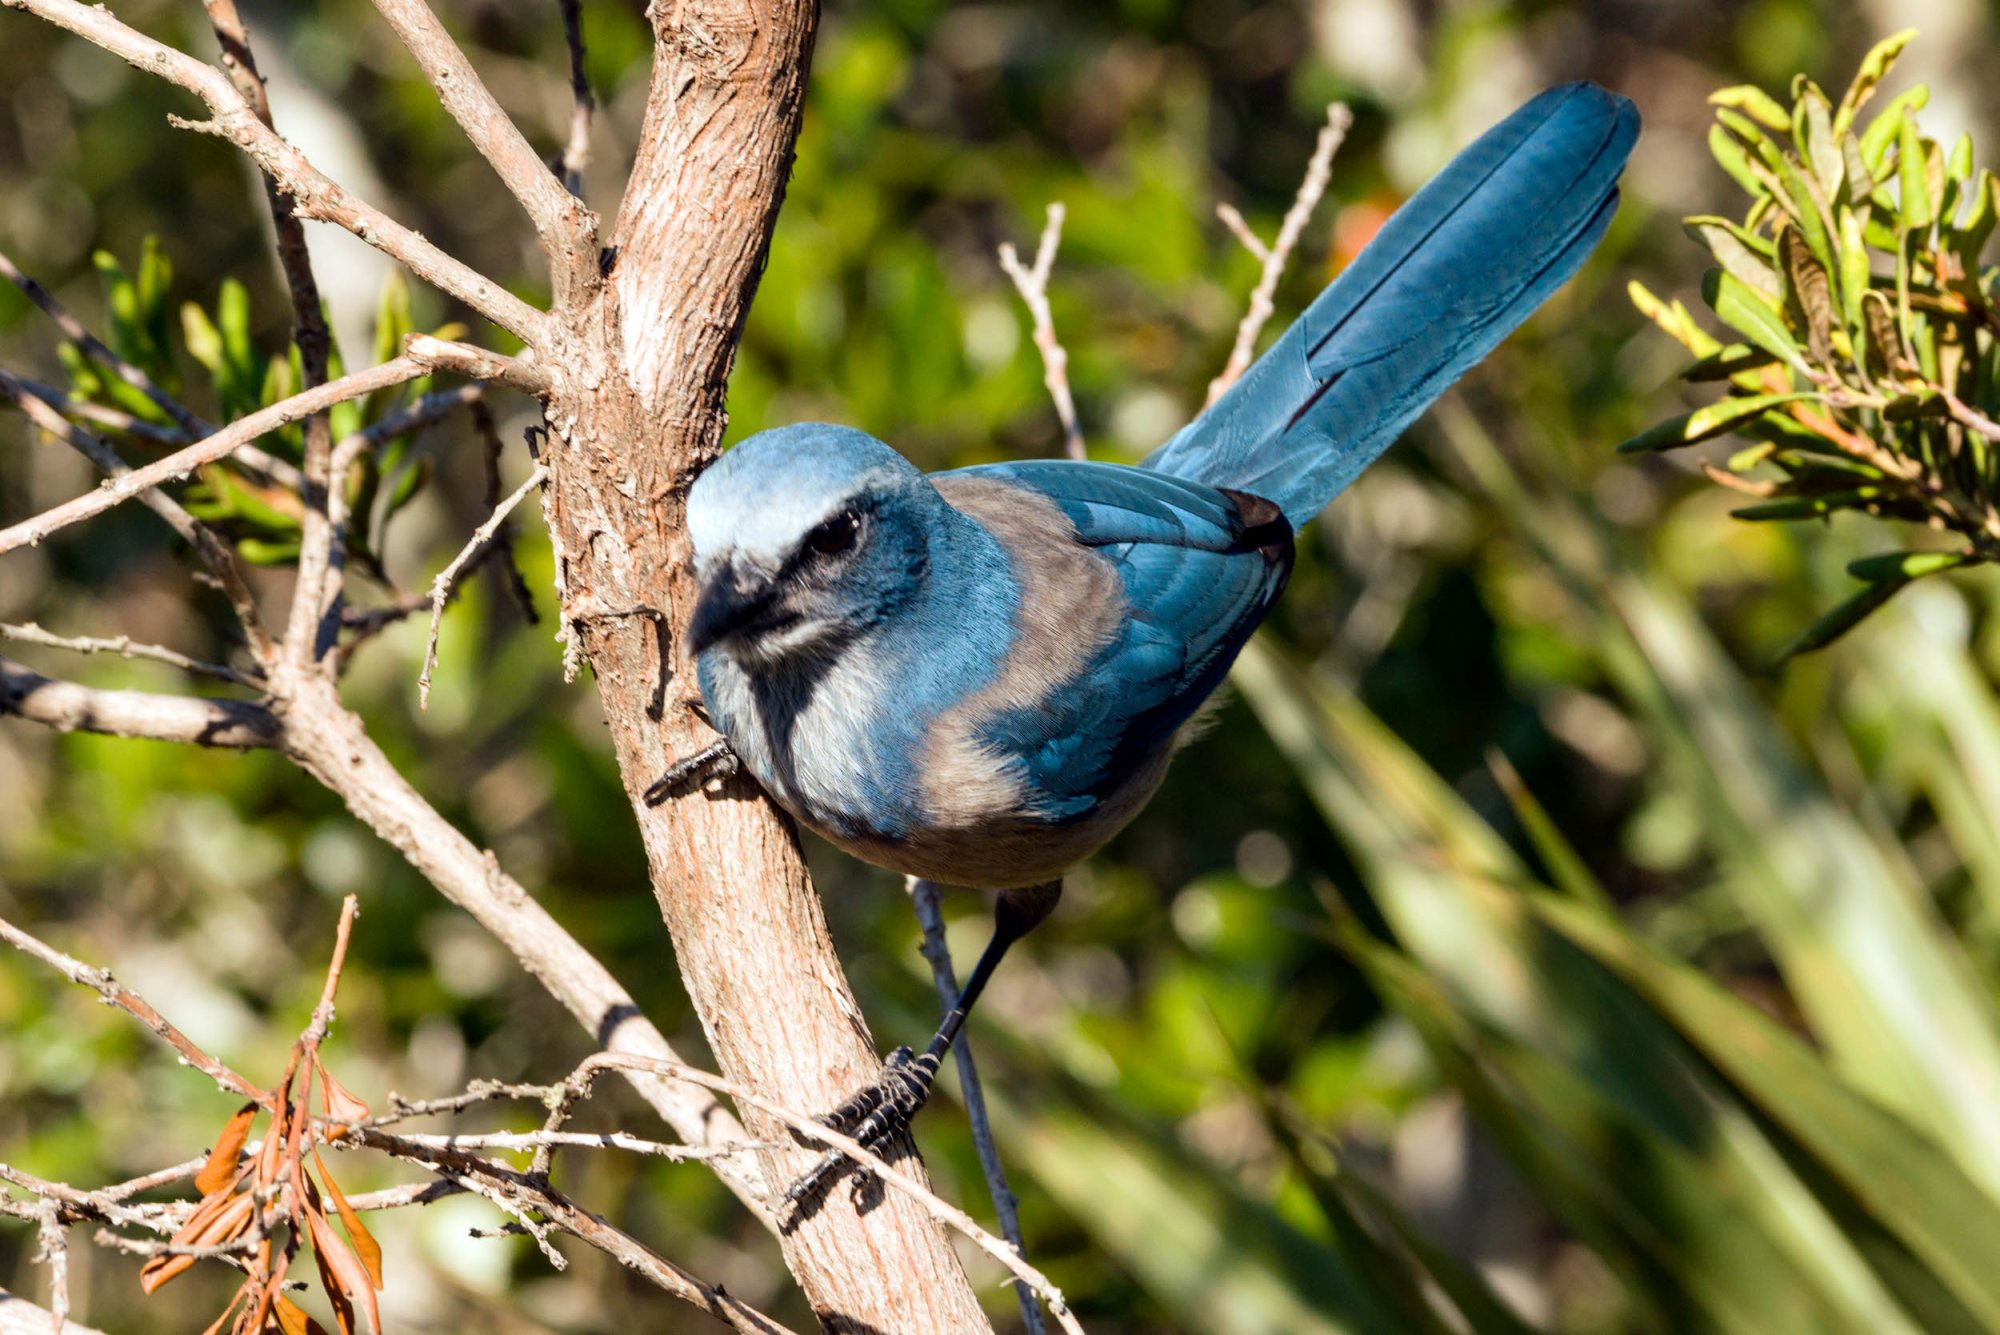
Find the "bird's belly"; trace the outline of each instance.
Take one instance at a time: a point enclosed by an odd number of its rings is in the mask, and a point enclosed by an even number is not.
[[[822,824],[801,810],[792,813],[840,849],[877,866],[935,881],[976,888],[1003,889],[1055,881],[1119,833],[1143,807],[1161,783],[1174,747],[1163,745],[1083,815],[1056,821],[1011,811],[964,823],[915,822],[894,836]]]

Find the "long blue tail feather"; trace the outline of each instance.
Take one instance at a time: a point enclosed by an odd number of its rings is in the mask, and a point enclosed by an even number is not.
[[[1542,93],[1476,141],[1393,215],[1363,252],[1220,400],[1144,461],[1143,467],[1271,499],[1296,528],[1318,513],[1394,441],[1411,421],[1574,274],[1602,236],[1616,208],[1618,178],[1637,135],[1640,118],[1630,102],[1593,85],[1571,84]]]

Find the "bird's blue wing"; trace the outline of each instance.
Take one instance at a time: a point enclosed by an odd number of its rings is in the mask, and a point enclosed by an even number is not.
[[[999,714],[983,731],[988,744],[1020,761],[1046,815],[1063,819],[1085,815],[1190,718],[1223,678],[1239,650],[1282,590],[1292,562],[1291,528],[1271,503],[1164,474],[1108,464],[1042,459],[957,470],[960,476],[994,480],[1029,489],[1057,505],[1075,528],[1077,540],[1114,565],[1128,603],[1112,639],[1071,686],[1040,706]]]
[[[1489,352],[1576,271],[1604,233],[1617,204],[1617,181],[1638,133],[1639,117],[1629,101],[1586,83],[1545,91],[1481,137],[1395,213],[1355,260],[1223,397],[1142,463],[1142,467],[1266,497],[1280,506],[1296,528],[1324,508],[1444,390]]]

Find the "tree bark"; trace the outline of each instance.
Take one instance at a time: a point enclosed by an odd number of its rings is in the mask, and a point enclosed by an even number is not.
[[[724,426],[725,383],[792,160],[817,14],[812,0],[654,0],[655,61],[641,146],[596,290],[557,313],[559,347],[551,362],[548,510],[567,631],[595,672],[608,727],[648,853],[651,881],[688,991],[723,1071],[788,1106],[816,1112],[835,1105],[876,1074],[881,1059],[840,969],[791,824],[745,780],[650,809],[639,796],[670,762],[713,740],[688,708],[697,695],[690,669],[674,650],[695,598],[684,525],[684,501],[691,481],[715,455]],[[842,1188],[780,1233],[787,1261],[828,1331],[957,1332],[990,1329],[940,1225],[896,1191],[865,1213]],[[774,1196],[819,1153],[805,1146],[767,1154],[761,1167]],[[785,1140],[780,1126],[746,1108],[753,1134]]]

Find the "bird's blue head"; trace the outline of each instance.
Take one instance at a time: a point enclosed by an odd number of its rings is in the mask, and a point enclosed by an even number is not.
[[[692,656],[719,647],[742,661],[765,664],[830,652],[885,621],[919,592],[927,569],[931,531],[945,503],[919,470],[887,445],[855,429],[807,422],[758,433],[734,447],[698,478],[689,494],[687,520],[701,592],[687,635]]]

